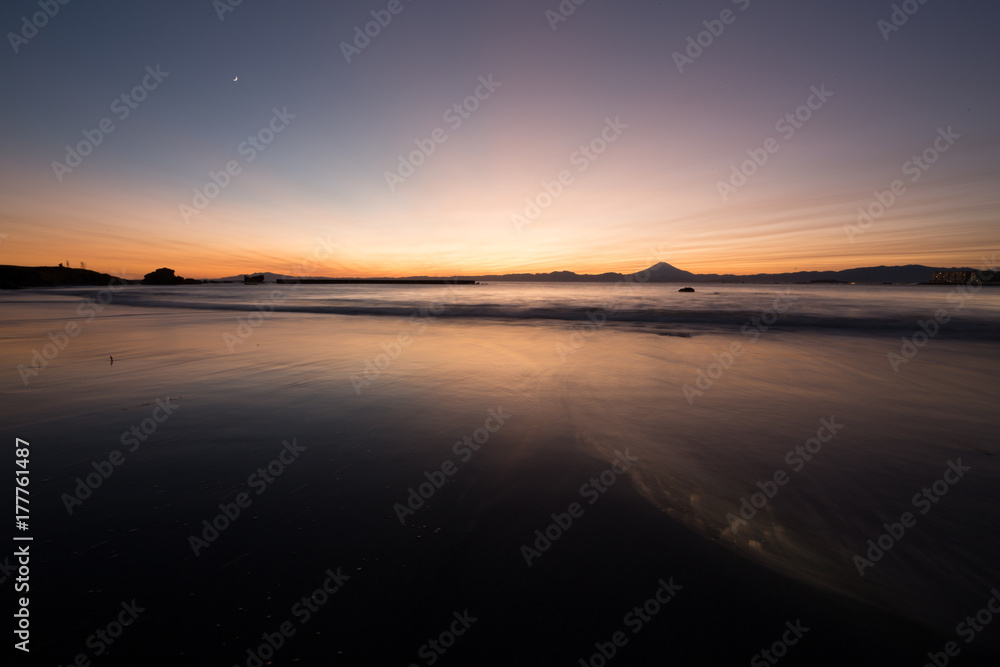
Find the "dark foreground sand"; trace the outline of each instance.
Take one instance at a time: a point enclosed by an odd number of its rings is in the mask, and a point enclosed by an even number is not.
[[[439,661],[456,665],[577,665],[622,630],[629,640],[613,661],[628,665],[746,665],[755,654],[781,638],[787,621],[810,628],[782,662],[797,665],[920,665],[927,649],[937,650],[946,640],[876,609],[806,587],[756,565],[694,535],[648,505],[626,484],[616,484],[528,569],[517,547],[578,493],[579,482],[606,469],[604,462],[575,460],[570,466],[559,451],[526,460],[501,477],[485,473],[447,485],[440,502],[418,515],[419,524],[405,529],[387,515],[388,490],[314,484],[291,490],[302,478],[279,481],[285,488],[260,497],[255,519],[240,518],[196,561],[187,549],[177,516],[166,510],[152,519],[141,517],[156,494],[136,491],[132,507],[78,527],[80,532],[37,543],[47,562],[36,572],[41,581],[39,636],[47,659],[66,661],[85,649],[84,639],[117,612],[114,600],[136,600],[145,610],[108,654],[96,659],[94,664],[248,664],[247,648],[258,649],[263,633],[275,633],[284,621],[292,621],[295,633],[275,655],[271,664],[426,665],[419,648],[449,628],[455,611],[477,619]],[[329,568],[351,577],[304,625],[292,610],[296,602],[321,586]],[[655,597],[661,578],[684,588],[636,633],[622,621],[629,611]],[[386,471],[383,464],[359,453],[354,470],[388,483],[394,475],[402,482],[405,470]],[[961,665],[994,664],[964,656]]]
[[[754,656],[787,636],[788,625],[809,628],[779,662],[788,665],[921,665],[950,639],[898,615],[783,577],[678,524],[635,491],[627,472],[603,493],[581,496],[580,486],[608,469],[612,461],[588,456],[553,384],[539,381],[552,373],[531,347],[551,351],[550,339],[522,326],[522,342],[506,352],[485,329],[442,328],[358,395],[349,380],[379,348],[381,320],[300,316],[270,320],[235,354],[226,352],[221,335],[233,328],[234,315],[121,309],[97,321],[27,387],[7,381],[3,398],[12,409],[7,438],[25,438],[32,446],[32,664],[122,665],[258,665],[254,652],[275,665],[605,665],[597,652],[622,634],[609,665],[703,665],[770,664]],[[60,312],[48,305],[20,310],[1,346],[5,365],[14,367],[35,342],[28,333],[60,326]],[[458,469],[404,527],[392,508],[447,459]],[[497,407],[515,415],[466,463],[454,456],[453,443],[476,430]],[[529,568],[520,550],[575,501],[584,511]],[[125,461],[70,515],[64,497],[116,448]],[[190,538],[244,492],[250,504],[195,556]],[[120,435],[149,417],[167,396],[179,407],[130,453]],[[285,441],[305,448],[266,486],[248,477],[280,456]],[[676,587],[671,601],[640,623],[627,614],[661,593],[661,580]],[[138,617],[108,644],[98,637],[134,599]],[[990,647],[984,642],[962,647],[959,665],[997,664],[972,652]],[[328,581],[329,573],[339,576],[328,599],[320,592],[307,616],[302,601]],[[275,652],[259,648],[284,625],[287,635]],[[629,424],[623,420],[618,450],[628,448]]]

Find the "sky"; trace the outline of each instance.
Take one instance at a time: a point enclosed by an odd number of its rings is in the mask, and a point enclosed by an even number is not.
[[[330,276],[474,275],[524,271],[633,272],[662,261],[696,273],[746,273],[841,269],[878,265],[978,266],[1000,247],[1000,85],[999,5],[975,0],[888,3],[866,0],[825,3],[786,0],[626,1],[345,0],[341,2],[241,0],[109,1],[7,0],[0,11],[3,150],[0,154],[0,264],[77,266],[134,278],[165,265],[185,277],[208,278],[261,271]]]

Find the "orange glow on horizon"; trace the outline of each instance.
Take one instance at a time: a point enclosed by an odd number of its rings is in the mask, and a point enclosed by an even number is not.
[[[852,243],[843,228],[853,222],[852,206],[867,195],[822,193],[793,199],[781,191],[761,193],[739,206],[721,206],[703,194],[677,191],[665,193],[636,185],[591,191],[585,188],[554,203],[527,228],[518,229],[510,222],[524,188],[456,192],[454,188],[403,202],[380,197],[361,212],[315,196],[296,199],[273,185],[263,203],[244,202],[237,197],[217,202],[186,223],[178,213],[179,192],[161,192],[138,183],[110,182],[95,170],[57,189],[24,174],[5,172],[10,186],[0,196],[1,264],[55,267],[60,262],[134,279],[163,266],[186,278],[211,279],[261,272],[318,277],[472,276],[565,271],[584,274],[637,273],[661,261],[695,274],[749,274],[842,270],[869,266],[920,264],[942,268],[982,266],[981,254],[1000,245],[1000,230],[991,218],[998,195],[972,184],[946,184],[914,194]],[[941,219],[962,222],[946,228]]]

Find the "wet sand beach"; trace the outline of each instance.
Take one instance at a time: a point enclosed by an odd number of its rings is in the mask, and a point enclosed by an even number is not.
[[[977,442],[996,424],[975,397],[998,360],[987,342],[940,340],[898,398],[870,408],[884,388],[864,376],[868,353],[884,357],[883,340],[828,334],[776,333],[755,343],[712,389],[689,406],[680,388],[734,338],[721,332],[684,338],[611,327],[598,331],[563,361],[556,348],[574,329],[553,323],[434,320],[381,371],[363,375],[407,326],[404,319],[275,312],[231,353],[224,338],[246,313],[112,305],[84,327],[26,387],[12,371],[3,384],[9,436],[30,441],[32,478],[32,606],[39,657],[68,666],[82,653],[96,665],[133,664],[308,664],[643,665],[745,664],[776,644],[783,665],[920,664],[955,637],[955,609],[986,601],[995,535],[966,526],[995,518],[993,442]],[[959,457],[973,470],[863,578],[850,560],[882,521],[905,509],[927,475]],[[26,293],[8,298],[2,357],[10,369],[76,312],[76,298]],[[827,417],[844,420],[844,432],[779,491],[742,532],[726,531],[726,513],[783,464],[783,453],[806,440]],[[965,378],[966,439],[937,445],[932,422],[912,423],[929,383],[943,380],[936,363],[947,363],[949,378]],[[996,651],[988,626],[974,644],[962,646],[961,665],[989,664]],[[947,589],[937,585],[963,564],[981,569]],[[94,634],[122,618],[130,622],[111,643]],[[793,367],[808,378],[777,391]],[[922,611],[937,606],[945,620]]]

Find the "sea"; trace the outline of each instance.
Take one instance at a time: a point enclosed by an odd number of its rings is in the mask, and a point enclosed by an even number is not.
[[[683,285],[625,280],[613,283],[493,282],[473,285],[231,284],[28,289],[0,293],[0,349],[7,478],[30,477],[26,527],[14,524],[3,572],[9,600],[18,597],[14,549],[30,544],[31,652],[61,666],[84,656],[94,664],[597,665],[771,664],[762,651],[786,664],[1000,664],[1000,393],[1000,289],[971,285],[691,284],[695,292],[678,292]]]

